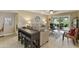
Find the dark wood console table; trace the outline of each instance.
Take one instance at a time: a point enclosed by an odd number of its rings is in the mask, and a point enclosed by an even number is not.
[[[18,31],[18,41],[21,41],[21,44],[24,44],[24,47],[27,48],[40,48],[40,32],[38,31],[27,29],[19,28]]]

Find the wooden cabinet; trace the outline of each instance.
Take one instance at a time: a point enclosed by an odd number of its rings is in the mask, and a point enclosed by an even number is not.
[[[26,48],[39,48],[40,46],[40,32],[32,30],[26,29],[18,29],[18,40],[22,42],[20,43],[25,45],[23,46]]]

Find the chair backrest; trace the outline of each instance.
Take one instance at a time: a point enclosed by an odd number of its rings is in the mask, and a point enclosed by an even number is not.
[[[76,39],[79,39],[79,28],[76,29],[76,35],[75,33]]]
[[[79,40],[79,29],[78,27],[78,32],[77,37]]]

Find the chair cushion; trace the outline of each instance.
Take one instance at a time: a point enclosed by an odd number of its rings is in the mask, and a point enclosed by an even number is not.
[[[75,29],[70,29],[70,30],[68,34],[72,36],[76,35],[75,34]]]

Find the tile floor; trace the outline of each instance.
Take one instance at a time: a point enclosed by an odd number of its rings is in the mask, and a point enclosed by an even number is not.
[[[49,42],[42,46],[41,48],[77,48],[77,46],[74,46],[71,40],[67,40],[66,37],[63,43],[62,41],[62,37],[61,36],[57,38],[56,39],[52,33],[49,37]],[[21,44],[18,40],[18,39],[17,35],[9,35],[11,36],[4,37],[0,37],[0,48],[23,48],[25,46],[21,45]]]
[[[9,35],[11,36],[1,37],[0,40],[0,48],[23,48],[23,44],[22,46],[18,40],[18,39],[17,35]]]

